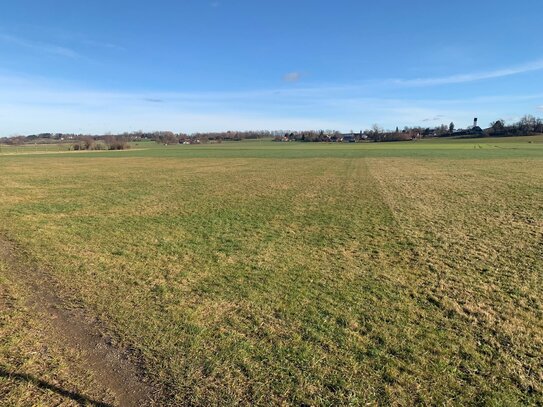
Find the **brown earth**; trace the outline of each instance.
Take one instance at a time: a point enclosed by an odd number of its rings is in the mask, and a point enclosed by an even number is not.
[[[77,352],[81,356],[84,366],[74,367],[74,371],[84,371],[91,374],[95,382],[114,397],[114,405],[125,406],[149,406],[158,404],[160,392],[146,376],[142,361],[133,351],[116,346],[114,337],[100,321],[81,308],[70,307],[62,297],[60,291],[50,275],[37,267],[29,265],[16,255],[18,251],[16,245],[4,237],[0,236],[0,257],[6,264],[11,277],[27,288],[27,292],[33,293],[26,299],[28,305],[47,326],[48,340]],[[108,403],[87,398],[77,393],[59,390],[36,379],[30,379],[24,373],[7,372],[6,376],[19,380],[25,380],[49,389],[80,403],[101,406],[110,406]]]

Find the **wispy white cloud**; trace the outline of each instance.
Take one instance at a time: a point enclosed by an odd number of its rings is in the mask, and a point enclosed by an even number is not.
[[[117,50],[123,51],[127,50],[123,47],[119,45],[108,42],[103,42],[85,39],[81,41],[82,44],[87,45],[94,47],[103,48],[113,50]]]
[[[286,82],[297,82],[301,79],[302,75],[300,72],[288,72],[290,73],[286,73],[283,77],[283,80]]]
[[[49,54],[70,58],[79,58],[80,56],[77,52],[69,48],[61,46],[55,44],[51,44],[42,42],[32,41],[22,38],[10,35],[4,34],[0,34],[0,41],[6,43]]]
[[[436,124],[454,122],[458,127],[467,126],[475,115],[484,123],[513,114],[523,114],[535,108],[543,97],[541,93],[466,97],[461,99],[419,98],[415,91],[404,97],[395,96],[388,88],[388,97],[381,96],[380,88],[367,88],[362,85],[318,85],[305,87],[280,85],[276,88],[232,91],[166,91],[112,91],[88,88],[75,83],[34,77],[11,75],[0,72],[0,110],[4,118],[0,122],[0,135],[19,132],[58,131],[93,132],[164,129],[187,132],[228,129],[287,129],[330,128],[344,130],[369,128],[373,122],[387,128],[407,125]]]
[[[543,105],[539,105],[541,106],[537,106],[536,109],[543,112]]]
[[[543,59],[524,64],[495,70],[482,72],[478,72],[440,77],[435,77],[408,79],[396,79],[389,81],[392,83],[405,86],[428,86],[452,84],[456,84],[505,77],[530,72],[543,70]]]
[[[72,84],[25,79],[20,81],[11,81],[9,76],[0,76],[0,83],[7,86],[0,86],[0,112],[5,115],[0,124],[0,135],[46,131],[88,132],[97,133],[111,131],[167,129],[185,132],[232,129],[311,129],[316,128],[333,129],[350,127],[339,118],[326,118],[311,114],[300,107],[305,102],[296,97],[292,99],[277,95],[274,90],[246,92],[115,92],[87,89]]]

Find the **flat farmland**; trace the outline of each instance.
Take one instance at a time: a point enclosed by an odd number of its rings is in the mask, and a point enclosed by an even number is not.
[[[92,369],[81,368],[84,350],[72,349],[62,338],[50,339],[50,330],[31,300],[40,284],[54,293],[62,310],[82,310],[118,348],[131,351],[161,405],[244,405],[477,404],[506,405],[543,403],[543,137],[328,145],[255,141],[196,146],[160,146],[143,142],[121,152],[70,152],[38,147],[4,148],[0,160],[0,231],[5,249],[0,264],[0,398],[10,405],[69,403],[119,403],[115,391],[99,384]],[[80,395],[80,399],[45,387],[41,380]]]

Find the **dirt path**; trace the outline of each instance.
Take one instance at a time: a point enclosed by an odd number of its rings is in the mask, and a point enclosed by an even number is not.
[[[156,388],[151,385],[145,377],[141,362],[134,354],[126,350],[116,348],[113,344],[112,338],[102,333],[106,331],[100,322],[88,315],[81,309],[69,309],[64,306],[64,302],[60,296],[51,277],[46,273],[38,268],[25,266],[17,256],[16,246],[11,242],[0,235],[0,256],[8,266],[13,278],[25,286],[32,295],[28,300],[28,305],[35,310],[50,328],[50,340],[59,342],[64,346],[77,350],[86,364],[83,368],[91,371],[97,383],[115,395],[116,404],[120,406],[141,406],[156,405],[159,393]]]

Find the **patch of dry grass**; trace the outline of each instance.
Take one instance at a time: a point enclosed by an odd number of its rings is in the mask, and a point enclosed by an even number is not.
[[[488,393],[499,394],[514,383],[519,394],[534,395],[540,400],[543,389],[543,303],[543,200],[543,162],[539,160],[516,160],[451,162],[433,161],[398,160],[385,163],[374,160],[371,164],[373,173],[379,179],[385,200],[394,213],[398,224],[413,246],[412,262],[416,271],[408,283],[423,301],[426,295],[428,303],[450,320],[462,334],[462,346],[470,346],[472,354],[480,359],[469,378],[482,390],[488,389]]]

